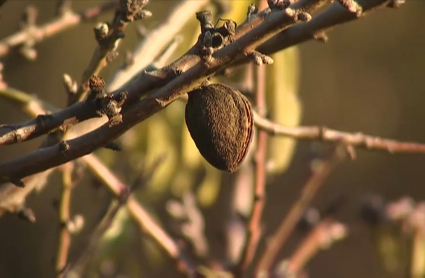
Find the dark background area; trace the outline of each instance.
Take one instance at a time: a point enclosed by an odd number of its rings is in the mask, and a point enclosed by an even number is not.
[[[301,81],[300,98],[303,106],[302,125],[322,125],[332,128],[352,132],[360,131],[368,134],[408,141],[425,142],[425,131],[423,127],[425,95],[424,77],[425,53],[425,23],[423,16],[425,0],[410,0],[399,9],[385,9],[369,15],[365,18],[336,28],[328,33],[330,40],[327,44],[311,41],[299,46],[301,58]],[[337,215],[339,219],[355,227],[348,238],[315,257],[307,268],[311,278],[339,277],[348,278],[369,277],[380,278],[401,277],[397,274],[386,273],[380,266],[369,231],[362,223],[359,214],[360,200],[369,193],[376,193],[392,200],[408,195],[419,201],[425,199],[424,176],[425,156],[412,154],[393,155],[383,152],[359,150],[357,160],[345,162],[334,171],[313,203],[321,209],[342,195],[346,200]],[[38,59],[31,63],[17,53],[9,55],[4,61],[4,78],[9,85],[20,90],[34,94],[60,107],[64,106],[66,98],[62,83],[63,72],[79,78],[95,46],[92,28],[94,22],[88,22],[46,40],[37,46]],[[56,251],[57,233],[57,213],[50,204],[58,194],[60,183],[57,175],[53,175],[47,188],[40,193],[31,195],[27,202],[37,215],[37,224],[31,224],[20,220],[14,215],[4,215],[0,221],[0,277],[51,277],[53,269],[52,259]],[[284,175],[275,179],[267,188],[267,203],[263,218],[267,234],[274,230],[287,210],[296,198],[309,173],[309,163],[318,143],[305,141],[299,142],[291,165]],[[55,1],[27,1],[9,0],[0,10],[0,38],[15,33],[23,9],[31,3],[39,8],[39,23],[45,22],[54,16]],[[97,214],[108,194],[88,186],[77,186],[73,203],[73,211],[87,216],[86,222],[90,228],[90,218]],[[230,187],[222,186],[217,203],[204,211],[211,232],[220,227],[219,217],[231,191]],[[28,118],[4,100],[0,100],[0,123],[17,123]],[[26,143],[2,148],[1,161],[13,158],[36,148],[42,139],[38,139]],[[138,38],[133,28],[128,28],[127,36],[119,51],[130,50]],[[141,268],[149,269],[164,276],[173,274],[173,263],[160,270],[146,262],[140,262]],[[98,1],[74,1],[75,11],[95,5]],[[289,255],[300,239],[296,234],[282,254]],[[139,251],[129,243],[119,249],[128,256]],[[160,20],[160,15],[153,9],[155,20]],[[104,76],[108,76],[114,66],[105,70]],[[167,1],[159,1],[155,6],[166,5]]]

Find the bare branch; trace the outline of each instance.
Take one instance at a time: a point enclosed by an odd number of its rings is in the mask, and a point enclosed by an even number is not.
[[[51,131],[56,128],[60,127],[61,130],[65,131],[71,126],[87,119],[99,116],[94,108],[94,101],[90,102],[80,102],[66,109],[61,110],[51,115],[43,115],[41,114],[35,118],[26,122],[17,124],[10,124],[0,125],[0,145],[5,145],[23,142],[38,137]],[[19,93],[19,91],[8,88],[0,88],[0,94],[4,96],[15,92]]]
[[[129,196],[126,205],[135,221],[139,224],[142,230],[155,239],[158,243],[171,257],[177,261],[180,270],[190,274],[196,272],[192,264],[183,252],[170,236],[151,218],[146,209],[131,196]],[[9,210],[13,209],[17,212],[22,211],[25,197],[34,187],[31,183],[38,183],[37,179],[46,179],[54,169],[50,169],[41,173],[37,174],[37,178],[31,177],[23,179],[27,186],[24,188],[19,188],[15,186],[0,186],[0,208]],[[95,156],[91,154],[81,158],[92,172],[99,180],[103,181],[110,191],[118,198],[128,191],[128,187],[123,183]],[[48,105],[23,92],[19,92],[19,94],[6,94],[1,96],[8,98],[21,105],[24,111],[31,115],[42,113],[44,108],[40,107]],[[57,108],[51,107],[49,108],[54,110]],[[15,195],[11,196],[13,191]]]
[[[324,32],[329,30],[338,25],[352,21],[361,18],[355,13],[353,13],[341,6],[340,3],[334,3],[331,7],[316,15],[314,17],[311,21],[293,26],[277,35],[258,47],[258,51],[265,54],[271,54],[278,51],[309,40],[314,39],[317,37],[323,37]],[[395,0],[356,0],[357,4],[362,8],[362,16],[364,16],[370,12],[382,8],[386,7]],[[239,61],[238,64],[243,62]]]
[[[273,135],[286,136],[302,140],[315,140],[329,142],[343,142],[354,147],[363,148],[373,150],[386,151],[390,153],[425,153],[425,144],[404,142],[372,136],[361,133],[351,133],[329,129],[325,127],[310,126],[286,127],[272,122],[259,116],[258,114],[254,112],[254,118],[256,126],[261,129],[264,130]]]
[[[187,257],[180,249],[176,242],[153,220],[143,206],[137,202],[137,200],[130,196],[127,201],[127,206],[132,216],[139,225],[142,230],[155,239],[158,243],[169,255],[169,256],[177,261],[180,270],[190,274],[195,272],[195,269]],[[95,176],[106,184],[111,191],[113,193],[117,196],[125,192],[128,187],[119,180],[99,159],[93,155],[87,155],[82,158],[87,164],[89,168]]]
[[[152,63],[155,58],[167,47],[176,35],[191,18],[189,15],[193,14],[204,6],[210,1],[206,0],[193,1],[189,0],[185,0],[183,1],[178,1],[174,7],[172,7],[168,15],[164,17],[160,24],[150,31],[140,43],[136,47],[132,53],[132,58],[135,62],[130,65],[131,66],[124,67],[117,71],[108,83],[108,90],[116,90],[142,70]],[[165,37],[164,34],[168,34]]]
[[[316,17],[323,18],[320,21],[315,18],[308,23],[299,24],[291,27],[262,45],[258,49],[263,53],[270,54],[277,51],[312,38],[316,38],[325,29],[357,18],[341,7],[339,3],[336,3],[327,10]],[[177,78],[179,73],[183,73],[197,65],[197,70],[202,70],[204,79],[220,69],[215,68],[206,73],[199,56],[193,55],[199,53],[196,46],[191,49],[185,55],[169,66],[159,71],[143,72],[137,77],[134,82],[125,85],[122,89],[129,92],[129,102],[132,102],[149,91],[162,86]],[[54,128],[56,128],[65,122],[74,124],[91,117],[88,115],[94,115],[93,111],[87,111],[89,108],[84,105],[80,104],[82,106],[74,110],[75,107],[71,106],[69,111],[62,111],[58,114],[54,114],[44,122],[45,128],[41,127],[41,122],[37,124],[34,120],[29,122],[10,126],[9,129],[0,130],[0,138],[6,137],[0,144],[11,144],[15,142],[16,138],[14,130],[19,129],[15,132],[25,141],[36,137]],[[235,40],[243,35],[248,41],[254,33],[244,36],[251,29],[262,23],[267,14],[266,11],[251,16],[248,21],[238,27],[233,38]],[[223,64],[222,67],[224,70],[225,64],[229,64],[229,59],[236,58],[238,51],[235,50],[248,42],[242,42],[238,41],[217,52],[215,56],[221,51],[221,55],[215,61]],[[303,0],[293,5],[298,9],[305,10],[313,12],[323,4],[327,0]],[[374,0],[366,3],[362,11],[369,11],[388,5],[388,0]],[[222,53],[226,50],[230,50],[235,53],[233,56]],[[248,58],[242,58],[234,64],[247,62]],[[32,135],[27,135],[22,130],[29,132],[37,131]],[[79,111],[81,116],[77,116]],[[266,26],[271,24],[264,23]],[[306,6],[299,6],[302,4]]]
[[[67,263],[68,254],[71,243],[71,236],[70,232],[67,227],[67,224],[70,220],[70,206],[72,189],[73,185],[72,176],[73,163],[68,163],[63,166],[63,174],[62,172],[63,181],[60,201],[59,202],[59,225],[60,229],[59,236],[58,248],[56,258],[56,273],[58,274],[63,271]]]
[[[256,252],[258,243],[262,233],[261,228],[261,219],[265,201],[266,171],[267,136],[267,132],[262,131],[257,132],[256,149],[254,156],[255,160],[255,176],[253,200],[253,208],[248,220],[246,237],[239,264],[239,269],[236,271],[243,272],[235,276],[240,276],[248,267],[252,261]],[[254,68],[255,96],[255,101],[254,105],[258,110],[261,115],[266,115],[266,76],[265,65],[261,65]],[[260,2],[259,9],[262,10],[267,7],[267,2],[263,0]]]
[[[0,165],[0,176],[3,181],[8,181],[14,178],[22,177],[42,171],[85,155],[113,140],[135,124],[144,120],[164,108],[182,95],[201,84],[205,79],[231,63],[234,58],[240,55],[240,48],[244,49],[247,53],[253,49],[266,38],[293,24],[297,21],[297,13],[290,9],[283,11],[273,11],[267,14],[268,20],[260,24],[238,40],[215,52],[207,66],[199,56],[187,55],[162,70],[154,73],[170,78],[178,72],[184,72],[150,96],[134,104],[122,113],[122,123],[113,126],[105,125],[81,137],[68,141],[69,148],[64,154],[57,145],[37,150],[30,154]],[[130,101],[158,84],[158,79],[153,82],[143,82],[144,76],[152,80],[153,75],[143,72],[140,78],[126,87]],[[193,52],[198,48],[194,47]]]
[[[276,10],[259,13],[248,22],[239,26],[234,37],[234,42],[215,52],[207,62],[193,53],[199,53],[199,46],[195,45],[187,54],[169,66],[157,71],[149,72],[144,72],[133,82],[123,87],[128,93],[128,103],[132,103],[130,107],[124,107],[122,114],[122,123],[111,127],[107,124],[81,137],[68,141],[69,148],[65,153],[60,150],[59,145],[50,146],[39,150],[11,161],[0,164],[0,174],[1,180],[6,181],[19,178],[51,168],[87,154],[113,140],[134,125],[144,120],[165,107],[185,93],[198,86],[208,77],[213,75],[228,66],[240,56],[240,50],[244,49],[245,53],[249,53],[259,44],[267,38],[292,25],[297,21],[298,13],[290,9],[284,11]],[[162,86],[162,87],[150,96],[137,102],[133,101],[150,90]],[[267,20],[263,20],[267,15]],[[120,93],[116,90],[115,94]],[[56,119],[58,123],[62,122]]]
[[[78,101],[84,100],[89,90],[89,79],[94,75],[98,75],[103,68],[117,55],[115,52],[118,46],[119,42],[124,36],[124,31],[130,22],[146,17],[150,17],[151,13],[142,9],[149,3],[149,0],[145,1],[136,1],[133,0],[129,1],[120,1],[120,5],[115,14],[114,18],[110,24],[102,23],[95,27],[95,34],[98,44],[89,63],[83,73],[79,88],[75,94],[68,94],[68,106]]]
[[[82,244],[81,248],[75,258],[70,260],[66,269],[62,274],[66,277],[70,276],[83,277],[85,269],[93,256],[97,248],[102,237],[112,225],[115,217],[121,208],[127,204],[128,199],[135,191],[138,187],[146,185],[149,181],[159,165],[160,165],[161,159],[160,159],[149,169],[143,169],[139,178],[135,181],[131,187],[125,187],[125,190],[121,192],[119,196],[117,195],[117,200],[111,203],[107,212],[84,244]]]
[[[103,13],[111,10],[117,7],[117,1],[110,1],[99,6],[91,8],[87,10],[80,13],[74,13],[72,12],[64,13],[57,18],[41,26],[32,28],[31,33],[27,32],[27,30],[23,30],[10,36],[5,38],[0,41],[0,58],[3,57],[9,53],[13,47],[20,45],[32,38],[35,38],[36,44],[43,40],[59,33],[73,26],[77,25],[82,22],[90,20],[98,16]]]
[[[256,274],[262,277],[267,277],[267,274],[274,262],[278,253],[284,245],[303,213],[311,202],[326,179],[335,167],[346,155],[345,145],[342,144],[335,147],[333,153],[326,159],[312,175],[302,189],[301,195],[292,206],[280,224],[276,231],[267,242],[266,249],[262,255],[256,269]]]
[[[305,267],[309,260],[322,249],[329,247],[336,242],[343,239],[347,236],[348,230],[345,225],[330,218],[325,218],[317,224],[297,248],[288,261],[285,260],[278,264],[276,271],[279,277],[285,277],[294,275],[297,276],[301,270]]]

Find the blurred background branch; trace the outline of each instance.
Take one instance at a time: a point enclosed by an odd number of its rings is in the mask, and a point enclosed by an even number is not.
[[[30,28],[24,29],[17,33],[9,36],[0,41],[0,57],[3,57],[9,54],[12,48],[24,44],[29,40],[33,40],[32,46],[44,40],[45,39],[55,35],[71,27],[79,24],[84,21],[92,20],[104,12],[110,11],[117,7],[117,1],[110,1],[89,9],[79,13],[75,13],[70,11],[59,15],[57,18],[41,26],[30,25]],[[4,0],[1,4],[5,2]]]

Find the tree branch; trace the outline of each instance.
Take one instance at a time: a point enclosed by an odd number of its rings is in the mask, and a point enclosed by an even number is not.
[[[45,39],[57,34],[84,21],[90,20],[105,12],[112,10],[117,7],[117,1],[111,1],[95,7],[91,8],[79,13],[67,12],[62,14],[55,19],[41,26],[32,28],[30,33],[26,29],[5,38],[0,41],[0,58],[6,56],[10,52],[13,47],[20,45],[31,39],[35,38],[36,43],[38,43]]]
[[[345,225],[329,217],[322,220],[318,223],[301,243],[293,253],[288,261],[281,262],[277,267],[276,272],[281,273],[283,277],[295,275],[295,278],[306,265],[321,249],[328,248],[335,243],[347,237],[348,231],[348,227]]]
[[[195,272],[195,269],[190,261],[177,244],[150,216],[146,210],[133,196],[129,196],[126,204],[132,216],[139,225],[142,230],[157,241],[160,246],[168,253],[170,257],[177,261],[180,271],[191,274]],[[126,191],[128,187],[123,183],[94,155],[87,155],[82,158],[87,164],[89,168],[95,176],[106,184],[113,194],[119,197],[122,193]]]
[[[397,0],[356,0],[357,4],[362,7],[362,13],[359,17],[357,13],[350,12],[339,3],[335,3],[330,7],[322,12],[314,16],[312,20],[308,22],[295,25],[275,36],[257,48],[259,51],[266,54],[271,54],[283,49],[293,46],[312,39],[320,39],[325,32],[341,24],[347,23],[365,16],[371,12],[389,6]]]
[[[109,208],[105,215],[102,218],[95,229],[88,238],[86,242],[83,243],[75,258],[71,258],[66,269],[63,273],[63,276],[67,277],[71,276],[80,277],[84,277],[84,272],[92,258],[103,236],[111,226],[117,214],[122,207],[126,205],[129,197],[139,188],[145,185],[151,180],[152,176],[160,164],[162,159],[158,159],[150,169],[142,169],[142,173],[130,187],[125,186],[125,190],[116,196],[116,200],[110,203]]]
[[[340,3],[336,3],[327,10],[317,16],[320,20],[314,19],[307,23],[302,23],[289,28],[268,41],[258,48],[263,53],[269,54],[286,48],[312,38],[319,32],[325,28],[330,28],[339,24],[344,23],[357,18],[351,13],[340,7]],[[81,107],[76,108],[72,106],[63,110],[69,109],[73,111],[62,111],[57,114],[53,114],[41,124],[34,120],[24,123],[13,125],[4,126],[0,131],[0,145],[11,144],[35,138],[61,125],[66,122],[75,124],[92,117],[93,113],[88,106],[80,103]],[[200,58],[196,55],[198,52],[196,45],[182,57],[175,62],[161,70],[148,72],[143,72],[136,78],[134,82],[125,85],[122,89],[129,93],[129,102],[131,103],[141,96],[152,90],[170,82],[177,77],[179,73],[183,73],[195,66],[200,64]],[[248,21],[238,27],[235,35],[234,40],[248,33],[250,29],[254,28],[264,21],[267,13],[263,12],[253,17]],[[386,0],[359,0],[360,4],[364,4],[363,12],[368,12],[387,5],[392,1]],[[322,5],[327,0],[304,0],[295,4],[297,8],[313,12]],[[235,61],[234,65],[250,61],[246,58]],[[238,41],[231,44],[237,47],[241,46]],[[204,74],[205,79],[209,74]],[[22,140],[15,141],[20,137]],[[221,61],[229,63],[230,61]],[[230,46],[222,50],[228,49]],[[118,93],[118,90],[113,93]]]
[[[386,151],[390,153],[418,153],[425,154],[425,144],[404,142],[372,136],[361,133],[351,133],[329,129],[325,127],[321,127],[313,126],[309,127],[305,126],[293,127],[286,127],[270,121],[261,117],[256,113],[254,112],[255,123],[257,127],[273,135],[286,136],[302,140],[315,140],[329,142],[341,142],[354,147],[363,148],[373,150]]]
[[[187,15],[192,15],[206,5],[210,1],[206,0],[199,0],[197,1],[186,0],[182,1],[178,1],[170,10],[169,13],[159,25],[152,29],[136,47],[132,53],[132,57],[135,62],[130,65],[123,67],[117,71],[108,83],[108,90],[112,91],[121,87],[139,72],[149,66],[153,61],[167,46],[188,21],[192,18]],[[168,34],[165,37],[164,34]]]
[[[265,36],[275,33],[295,23],[296,16],[291,9],[291,15],[281,11],[268,12],[270,11],[263,12],[252,18],[247,22],[238,27],[237,31],[233,38],[235,40],[242,36],[246,39],[242,42],[235,42],[215,53],[207,67],[199,55],[199,45],[195,45],[182,57],[170,65],[162,69],[148,72],[144,71],[139,76],[134,82],[127,84],[119,90],[115,90],[112,94],[116,94],[124,90],[128,92],[128,102],[132,103],[149,91],[168,84],[175,79],[179,79],[181,87],[186,87],[186,92],[192,87],[199,85],[202,81],[230,63],[240,52],[240,47],[253,48],[258,44],[258,40],[263,40],[263,35],[257,32],[244,36],[243,35],[253,28],[261,25]],[[74,104],[57,113],[52,114],[41,123],[34,120],[24,123],[5,126],[2,132],[0,129],[0,138],[4,138],[0,143],[0,145],[11,144],[35,138],[65,123],[71,124],[76,124],[81,121],[94,117],[95,114],[93,109],[83,104]],[[189,78],[189,72],[197,74],[197,78]],[[267,17],[271,17],[274,21],[263,21]],[[20,140],[16,140],[16,134],[25,139]],[[175,88],[168,92],[172,92],[179,88]],[[313,0],[319,2],[324,0]],[[282,21],[280,25],[278,21]],[[186,76],[182,73],[186,72]]]
[[[157,241],[160,246],[166,251],[169,256],[177,261],[180,270],[189,274],[195,273],[195,269],[190,261],[177,244],[150,216],[146,210],[133,196],[129,196],[126,203],[127,208],[135,221],[139,224],[141,229]],[[128,191],[129,187],[119,180],[95,155],[91,154],[81,158],[87,165],[89,170],[100,180],[104,183],[113,194],[118,198]],[[1,96],[6,97],[23,106],[23,109],[30,115],[38,114],[43,112],[43,107],[49,106],[53,110],[57,109],[42,102],[34,97],[20,91],[19,94],[7,94]],[[24,197],[28,194],[28,188],[32,188],[31,184],[24,188],[12,187],[8,187],[9,190],[19,190]],[[47,171],[43,172],[43,176],[49,176],[51,169]],[[0,197],[0,204],[4,205],[9,199],[3,201]],[[7,195],[7,192],[0,192]]]
[[[262,232],[261,226],[261,219],[265,201],[266,173],[267,132],[258,129],[257,135],[255,157],[255,177],[253,199],[253,207],[247,223],[247,228],[246,237],[239,264],[240,269],[237,269],[241,273],[236,273],[237,277],[241,277],[253,260]],[[265,65],[261,65],[254,68],[255,92],[255,99],[254,106],[262,116],[266,115],[266,78]],[[267,6],[267,2],[263,0],[260,2],[259,9],[264,10]]]
[[[169,104],[192,89],[198,86],[207,78],[230,65],[236,59],[241,56],[241,48],[244,53],[248,53],[265,40],[294,24],[299,18],[299,14],[290,9],[284,11],[276,10],[259,13],[256,17],[238,27],[233,42],[204,59],[195,54],[199,53],[199,42],[180,59],[168,66],[160,70],[151,72],[143,72],[138,79],[124,87],[128,94],[130,107],[124,107],[122,114],[123,122],[111,127],[107,124],[83,136],[68,141],[69,149],[65,152],[60,151],[59,144],[39,150],[11,161],[0,164],[0,180],[7,181],[24,177],[59,165],[87,154],[117,137],[133,126],[165,108]],[[140,96],[157,87],[162,87],[147,98],[134,102]],[[373,2],[377,5],[384,3],[380,2]],[[304,1],[311,5],[311,0]],[[122,90],[113,92],[117,95]],[[342,21],[347,17],[340,17]],[[342,12],[338,8],[336,12]],[[300,0],[297,4],[304,2]],[[342,13],[347,16],[346,12]]]
[[[171,66],[174,70],[176,65],[181,65],[180,70],[184,72],[150,96],[134,104],[122,113],[122,123],[113,126],[105,125],[81,137],[68,141],[68,147],[66,153],[62,152],[58,145],[44,148],[6,163],[0,164],[0,172],[1,180],[8,181],[39,172],[64,163],[87,154],[117,137],[131,127],[161,110],[185,93],[198,86],[208,77],[231,63],[233,59],[239,55],[241,48],[247,51],[255,48],[264,37],[268,37],[293,24],[297,21],[298,14],[289,8],[284,11],[273,11],[269,13],[265,21],[233,43],[219,50],[210,57],[207,65],[199,56],[187,55]],[[127,90],[129,98],[134,98],[141,93],[146,92],[143,87],[148,88],[158,84],[140,83],[141,77],[137,82],[130,84]],[[170,70],[167,66],[164,71],[169,74]],[[176,71],[172,70],[174,76]],[[191,65],[189,69],[185,71]]]
[[[124,37],[124,31],[130,22],[147,17],[151,16],[150,12],[143,10],[150,0],[140,1],[136,1],[121,1],[114,18],[110,24],[101,23],[95,27],[95,34],[98,44],[89,63],[83,73],[81,81],[77,91],[75,94],[69,94],[68,101],[68,106],[76,102],[84,100],[89,90],[89,79],[94,75],[98,75],[103,68],[116,56],[115,52],[121,39]]]
[[[59,203],[59,225],[60,229],[59,236],[57,253],[56,262],[56,273],[58,274],[63,271],[67,263],[68,254],[71,243],[71,234],[68,228],[68,224],[70,221],[70,206],[73,183],[72,178],[73,163],[68,163],[63,166],[63,169],[62,178],[63,176],[61,197]]]
[[[280,224],[276,231],[267,242],[266,249],[262,255],[257,265],[256,274],[259,277],[266,277],[269,270],[276,259],[276,257],[286,241],[287,241],[292,231],[298,222],[304,212],[313,199],[317,192],[323,184],[326,179],[335,167],[345,156],[346,152],[344,143],[336,146],[330,157],[327,158],[311,176],[302,189],[300,196],[292,206]]]

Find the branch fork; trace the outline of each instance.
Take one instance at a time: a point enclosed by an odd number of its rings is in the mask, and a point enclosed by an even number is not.
[[[122,116],[120,113],[124,104],[128,97],[128,93],[124,91],[121,91],[116,94],[107,94],[105,90],[105,83],[103,79],[96,76],[92,76],[89,81],[90,92],[88,100],[94,100],[96,104],[96,110],[99,116],[107,115],[109,122],[109,127],[113,126],[122,122]]]

